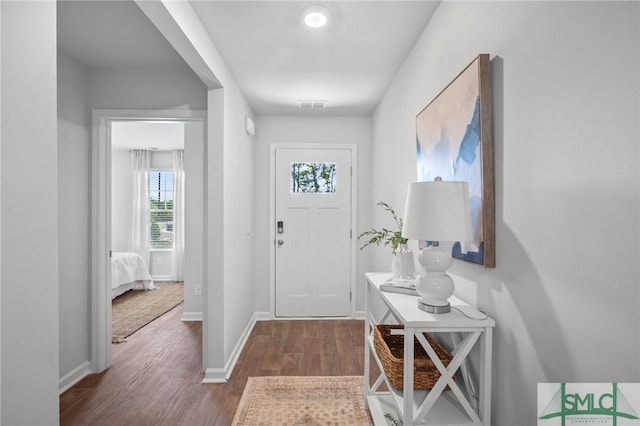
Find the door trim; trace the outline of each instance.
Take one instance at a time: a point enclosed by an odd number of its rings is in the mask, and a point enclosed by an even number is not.
[[[276,289],[275,282],[275,241],[276,237],[275,232],[275,225],[276,215],[275,210],[276,206],[275,197],[275,162],[276,158],[275,154],[277,149],[339,149],[351,151],[351,166],[352,170],[351,177],[351,218],[350,261],[350,292],[351,296],[350,305],[350,318],[356,318],[356,267],[357,245],[356,233],[357,225],[357,202],[356,197],[357,193],[357,145],[353,144],[301,143],[294,144],[290,143],[271,143],[270,148],[269,205],[269,313],[270,319],[276,319],[275,314],[275,293]]]
[[[91,336],[90,368],[93,373],[101,372],[111,366],[111,287],[110,283],[111,273],[110,259],[109,255],[111,248],[111,145],[110,122],[116,121],[166,120],[187,121],[201,121],[206,135],[206,111],[196,110],[127,110],[93,109],[92,114],[92,187],[91,216]],[[206,285],[206,276],[203,276],[203,286]],[[204,304],[203,311],[207,308]]]

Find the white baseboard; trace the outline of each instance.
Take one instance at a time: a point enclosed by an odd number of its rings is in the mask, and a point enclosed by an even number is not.
[[[250,335],[257,320],[262,320],[269,319],[267,312],[267,317],[262,318],[264,313],[254,313],[252,317],[231,354],[228,361],[223,369],[217,368],[207,368],[205,371],[202,383],[224,383],[228,382],[229,378]]]
[[[364,319],[364,313],[362,318],[358,318],[356,313],[356,316],[334,317],[284,317],[264,318],[260,320],[288,321],[293,321],[291,320],[300,321],[315,321],[319,320],[326,321],[352,320],[360,320]]]
[[[272,315],[268,312],[255,312],[254,315],[255,321],[264,321],[274,319],[270,316]]]
[[[170,275],[161,275],[153,276],[152,274],[152,280],[161,282],[166,281],[172,281]]]
[[[185,322],[192,321],[203,321],[203,313],[201,312],[183,312],[182,316],[181,321]]]
[[[366,311],[356,311],[354,316],[336,317],[275,317],[269,312],[255,312],[254,317],[256,321],[263,321],[274,320],[278,321],[283,320],[306,320],[310,321],[317,320],[342,320],[349,319],[364,320],[366,317]]]
[[[70,388],[81,380],[88,375],[92,373],[90,369],[90,361],[86,361],[68,373],[63,377],[59,381],[59,394],[61,394]]]
[[[210,383],[228,383],[228,377],[226,373],[225,369],[219,368],[207,368],[204,373],[204,378],[201,383],[205,384]]]

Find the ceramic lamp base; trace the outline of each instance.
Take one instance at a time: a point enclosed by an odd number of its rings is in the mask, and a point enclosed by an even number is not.
[[[452,258],[450,250],[441,248],[437,242],[433,242],[432,245],[422,250],[419,257],[419,260],[423,270],[418,276],[416,282],[416,290],[421,296],[419,308],[428,312],[435,313],[445,313],[450,311],[450,306],[447,299],[452,296],[454,289],[454,284],[453,279],[445,272],[452,262]]]

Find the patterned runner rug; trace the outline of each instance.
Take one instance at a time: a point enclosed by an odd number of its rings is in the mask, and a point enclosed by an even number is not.
[[[364,408],[363,393],[363,378],[359,376],[328,376],[320,377],[277,376],[273,377],[250,377],[244,390],[232,424],[236,426],[263,425],[372,425],[369,416]]]
[[[183,302],[184,296],[183,283],[167,282],[154,282],[158,289],[147,291],[147,290],[135,288],[119,296],[112,300],[112,343],[122,343],[129,336],[154,320]]]

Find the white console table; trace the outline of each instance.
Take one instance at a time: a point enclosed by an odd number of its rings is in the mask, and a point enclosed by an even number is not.
[[[380,285],[392,276],[388,273],[367,273],[365,334],[365,404],[370,411],[375,425],[385,425],[390,424],[384,416],[388,412],[395,418],[403,421],[404,426],[419,425],[479,425],[490,426],[491,390],[492,329],[495,325],[494,321],[455,297],[450,298],[452,311],[444,314],[431,314],[418,309],[418,296],[380,291]],[[376,353],[373,344],[373,326],[383,324],[403,324],[404,344],[404,364],[403,383],[404,391],[393,388],[384,373],[383,366]],[[413,390],[414,334],[442,375],[430,391]],[[427,331],[437,338],[440,333],[449,333],[454,346],[452,351],[453,358],[446,368],[422,334]],[[477,343],[480,347],[480,359],[477,386],[466,357]],[[371,381],[371,357],[377,363],[381,374],[375,381]],[[373,310],[379,310],[385,311],[376,319]],[[461,370],[462,379],[454,380],[454,375]],[[384,382],[388,390],[380,390]]]

